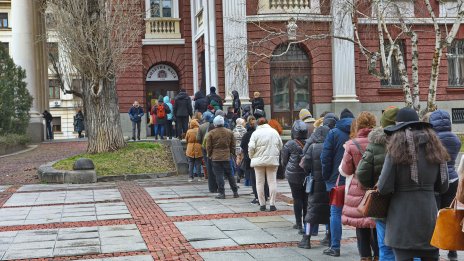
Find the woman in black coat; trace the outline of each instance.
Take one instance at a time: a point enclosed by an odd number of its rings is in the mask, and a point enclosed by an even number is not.
[[[233,100],[232,104],[234,109],[234,114],[239,115],[241,115],[241,102],[239,97],[239,93],[235,90],[233,91],[232,92]]]
[[[297,247],[309,249],[311,248],[310,241],[311,236],[310,232],[310,228],[318,224],[329,224],[330,214],[329,196],[326,190],[326,184],[322,177],[322,166],[320,156],[323,149],[324,141],[330,129],[328,126],[321,126],[316,129],[307,142],[311,144],[305,153],[304,158],[304,169],[306,173],[310,173],[312,181],[312,191],[308,195],[308,203],[307,212],[305,218],[305,234]]]
[[[264,104],[264,99],[261,97],[259,92],[255,92],[254,94],[254,98],[252,100],[252,112],[253,114],[256,118],[265,117]],[[260,111],[257,111],[258,110]]]
[[[194,108],[195,112],[199,112],[203,113],[206,111],[209,104],[207,99],[204,94],[200,91],[199,91],[195,93],[194,98]]]

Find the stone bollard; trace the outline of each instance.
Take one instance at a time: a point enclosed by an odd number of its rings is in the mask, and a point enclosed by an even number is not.
[[[97,181],[95,166],[92,160],[91,159],[83,158],[79,158],[73,165],[73,171],[68,171],[64,177],[64,183],[82,184],[87,183],[96,183]]]

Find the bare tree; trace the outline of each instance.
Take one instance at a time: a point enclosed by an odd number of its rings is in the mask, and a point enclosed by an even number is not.
[[[127,53],[132,48],[137,48],[137,41],[142,33],[141,19],[143,15],[142,8],[142,1],[136,0],[48,0],[46,9],[51,15],[54,22],[54,33],[66,58],[81,78],[82,85],[80,90],[71,90],[77,95],[82,97],[84,106],[86,130],[89,140],[87,151],[93,153],[117,150],[125,146],[120,120],[117,91],[115,86],[117,77],[129,66],[141,63]]]

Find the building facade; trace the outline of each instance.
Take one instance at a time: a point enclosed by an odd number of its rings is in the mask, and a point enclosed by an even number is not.
[[[364,110],[371,111],[380,116],[383,110],[390,105],[403,106],[404,97],[398,70],[393,68],[389,79],[380,80],[369,74],[366,60],[355,43],[340,38],[353,38],[353,28],[350,17],[339,15],[345,0],[334,0],[330,2],[314,0],[140,0],[145,12],[140,22],[146,32],[138,39],[139,48],[132,49],[130,53],[142,62],[140,66],[133,66],[118,77],[117,86],[121,119],[125,135],[129,136],[131,126],[127,113],[134,100],[139,101],[147,111],[160,96],[174,97],[182,87],[192,96],[199,90],[208,95],[210,86],[215,86],[227,103],[231,101],[231,91],[238,91],[243,104],[249,103],[255,92],[259,92],[265,101],[267,115],[280,121],[284,126],[289,127],[301,108],[309,108],[316,117],[324,111],[340,112],[344,108],[350,108],[356,113]],[[455,131],[463,132],[464,92],[464,30],[461,26],[453,43],[445,52],[441,61],[438,81],[437,102],[439,108],[452,113]],[[418,1],[398,0],[401,10],[411,24],[420,27],[419,33],[421,101],[426,101],[427,97],[435,34],[432,22]],[[74,97],[53,91],[53,75],[48,75],[48,95],[42,99],[52,108],[56,103],[60,105],[61,128],[64,136],[72,134],[70,115],[79,105]],[[432,1],[439,26],[445,29],[457,12],[455,1]],[[358,18],[358,31],[365,48],[378,49],[378,41],[372,36],[376,23],[369,19]],[[406,37],[399,41],[404,54],[409,76],[412,61],[410,40]],[[374,15],[375,10],[367,5],[362,12]],[[152,135],[146,124],[149,120],[146,116],[144,135]],[[4,30],[0,28],[0,41],[9,42],[4,36]],[[8,27],[14,36],[14,20]],[[325,34],[334,34],[342,37],[319,37]],[[14,53],[15,45],[10,44],[10,52]],[[4,12],[0,5],[0,19]]]

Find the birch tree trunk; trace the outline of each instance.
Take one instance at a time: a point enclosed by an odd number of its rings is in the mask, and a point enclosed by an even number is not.
[[[83,90],[83,96],[85,120],[85,126],[89,141],[87,151],[89,153],[97,153],[117,150],[125,146],[125,143],[121,126],[119,113],[118,98],[114,81],[105,80],[101,81],[102,86],[92,87],[90,81],[87,80],[83,81],[84,86]]]

